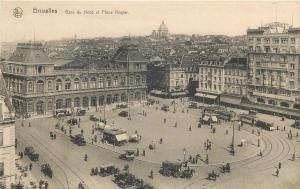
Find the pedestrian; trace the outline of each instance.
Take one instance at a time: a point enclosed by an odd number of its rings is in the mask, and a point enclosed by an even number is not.
[[[260,139],[258,137],[258,145],[256,146],[260,147]]]
[[[190,124],[189,131],[192,131],[191,125]]]
[[[69,132],[70,136],[72,133],[72,129],[70,129]]]
[[[31,127],[31,123],[29,121],[28,126],[29,127]]]
[[[278,163],[278,168],[281,169],[281,162]]]
[[[85,154],[84,161],[87,161],[88,157],[87,154]]]
[[[80,128],[80,121],[78,124],[78,128]]]
[[[48,183],[49,182],[45,181],[45,189],[48,189]]]
[[[81,133],[82,135],[84,131],[82,130],[84,129],[81,129]]]
[[[145,156],[146,155],[145,150],[144,148],[142,155],[143,156]]]
[[[279,130],[279,126],[277,124],[277,130]]]
[[[32,170],[32,166],[33,166],[31,162],[29,165],[29,170]]]
[[[298,137],[298,131],[296,134],[296,137]]]
[[[151,170],[150,173],[150,178],[153,179],[153,170]]]
[[[162,144],[163,140],[164,139],[160,138],[160,144]]]
[[[285,132],[285,125],[283,129]]]
[[[292,158],[293,161],[295,161],[295,153],[293,153]]]
[[[139,149],[137,148],[136,152],[136,156],[139,156]]]
[[[206,157],[205,162],[208,164],[209,163],[208,154],[206,154]]]
[[[279,169],[276,169],[276,175],[278,178],[279,174]]]
[[[166,118],[164,118],[164,123],[166,123]]]
[[[259,155],[260,156],[262,157],[263,155],[261,149]]]

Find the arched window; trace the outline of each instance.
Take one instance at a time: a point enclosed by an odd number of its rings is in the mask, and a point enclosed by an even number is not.
[[[121,77],[120,85],[123,86],[127,85],[126,84],[126,77]]]
[[[107,95],[106,102],[106,104],[111,104],[112,102],[112,96],[111,95]]]
[[[67,108],[71,108],[72,106],[72,99],[71,98],[67,98],[65,101],[65,107]]]
[[[300,110],[300,104],[296,104],[292,107],[294,107],[294,109],[296,109]]]
[[[289,107],[289,104],[286,102],[282,102],[281,101],[280,106],[285,107]]]
[[[104,97],[103,95],[99,97],[99,105],[104,105],[105,101],[105,95]]]
[[[88,88],[88,78],[84,78],[82,88],[84,89]]]
[[[121,96],[121,101],[123,102],[127,102],[127,97],[125,93],[122,93]]]
[[[61,79],[57,79],[56,82],[56,89],[57,91],[61,91],[62,89],[62,80]]]
[[[112,83],[111,78],[109,75],[106,79],[107,87],[111,87]]]
[[[100,77],[99,80],[99,85],[98,83],[99,87],[100,88],[104,88],[104,81],[103,77]]]
[[[137,75],[135,79],[135,83],[138,87],[141,83],[141,79],[139,75]]]
[[[116,87],[118,86],[118,77],[116,76],[114,77],[113,86]]]
[[[90,84],[90,88],[96,88],[96,78],[92,77],[91,80]]]
[[[74,89],[76,90],[80,89],[80,82],[79,78],[75,78],[74,81]]]
[[[71,88],[71,80],[70,79],[66,79],[65,82],[65,90],[70,90]]]
[[[58,99],[57,101],[56,99],[56,109],[62,109],[63,107],[63,100],[62,99]]]
[[[257,97],[257,102],[261,103],[265,103],[265,100],[264,99],[259,97],[258,99]]]
[[[119,94],[115,94],[113,100],[114,104],[115,103],[119,102]]]
[[[95,96],[91,97],[91,106],[97,106],[97,98],[98,97]]]
[[[80,98],[78,97],[77,96],[74,100],[74,107],[80,107]]]
[[[141,97],[140,99],[140,92],[136,92],[135,95],[135,99],[136,101],[140,101]]]
[[[88,107],[89,105],[89,98],[87,97],[83,97],[83,107]]]
[[[42,80],[38,80],[40,81],[37,81],[36,86],[36,90],[39,94],[40,93],[44,92],[44,82]]]

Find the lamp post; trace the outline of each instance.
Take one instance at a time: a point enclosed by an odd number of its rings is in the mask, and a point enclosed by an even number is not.
[[[231,147],[232,147],[231,151],[232,149],[231,153],[232,151],[233,157],[235,155],[234,142],[235,137],[234,139],[235,132],[234,131],[235,121],[237,120],[233,120],[233,129],[232,142]]]
[[[186,148],[183,148],[183,155],[184,157],[183,162],[185,162],[186,150]]]

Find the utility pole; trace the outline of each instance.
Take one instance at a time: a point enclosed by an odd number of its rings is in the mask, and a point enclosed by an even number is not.
[[[232,142],[232,154],[235,155],[234,142],[234,137],[235,131],[234,133],[235,120],[233,120],[233,129]]]

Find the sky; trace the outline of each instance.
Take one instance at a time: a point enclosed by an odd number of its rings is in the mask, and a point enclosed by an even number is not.
[[[245,35],[247,28],[256,28],[264,24],[276,21],[283,22],[291,24],[295,27],[300,27],[300,1],[278,2],[266,1],[262,2],[256,1],[214,1],[210,2],[200,1],[151,1],[153,2],[145,1],[141,2],[125,1],[100,2],[96,1],[78,1],[74,2],[62,1],[28,1],[8,1],[0,0],[0,42],[7,41],[22,41],[35,40],[47,40],[73,37],[76,33],[77,38],[111,37],[147,35],[151,34],[152,30],[157,29],[163,19],[172,34],[197,34],[202,35],[213,34],[217,34],[233,36],[238,35]],[[33,8],[57,10],[57,14],[38,13],[33,13]],[[13,16],[13,8],[20,7],[23,11],[23,15],[20,19]],[[116,10],[128,12],[123,15],[117,14],[103,14],[103,10],[107,12]],[[66,14],[67,9],[69,11],[81,11],[82,14]],[[83,14],[85,10],[94,11],[93,15]],[[95,13],[99,10],[99,14]]]

